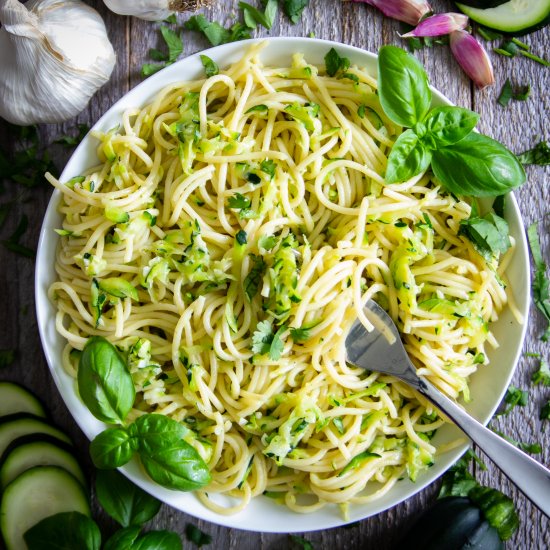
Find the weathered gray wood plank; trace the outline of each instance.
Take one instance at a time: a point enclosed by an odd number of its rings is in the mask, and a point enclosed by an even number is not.
[[[538,136],[548,138],[549,72],[527,59],[509,60],[492,55],[498,85],[484,92],[473,92],[469,82],[456,64],[447,48],[436,47],[416,53],[427,68],[432,84],[457,104],[473,108],[482,114],[480,129],[518,151],[528,148]],[[18,347],[19,354],[16,364],[2,373],[2,379],[19,380],[46,400],[55,420],[72,435],[81,451],[81,460],[92,470],[86,451],[87,441],[70,416],[53,383],[44,361],[36,328],[33,292],[33,263],[28,259],[17,257],[0,248],[0,294],[3,306],[0,318],[0,348]],[[129,89],[141,82],[140,67],[149,60],[148,50],[159,45],[158,25],[140,20],[118,16],[108,11],[100,0],[88,0],[104,16],[118,59],[111,81],[92,100],[87,108],[73,123],[43,126],[40,130],[45,144],[73,129],[77,122],[92,123]],[[399,24],[384,18],[373,8],[361,4],[341,3],[337,0],[312,0],[300,24],[292,25],[281,16],[270,32],[259,30],[256,36],[307,36],[313,32],[316,37],[339,41],[372,51],[387,43],[401,44],[398,36]],[[353,526],[306,534],[305,538],[313,542],[316,548],[358,549],[369,548],[385,549],[394,547],[409,524],[431,501],[438,489],[435,484],[399,506]],[[197,525],[213,536],[212,549],[269,550],[292,547],[288,536],[233,530],[198,520],[164,505],[150,527],[172,529],[184,534],[187,522]],[[534,361],[523,359],[513,380],[516,386],[530,389],[531,400],[527,409],[514,411],[497,422],[499,428],[516,439],[542,442],[543,459],[548,465],[550,434],[537,418],[540,407],[550,396],[547,388],[530,388],[530,376],[535,367]],[[522,526],[509,544],[509,548],[534,549],[550,547],[550,535],[546,519],[507,483],[495,469],[489,466],[487,472],[477,472],[478,478],[513,495],[521,516]],[[529,182],[517,195],[527,224],[545,217],[550,192],[545,181],[549,170],[541,168],[529,168]],[[21,213],[26,212],[32,225],[24,241],[36,244],[41,221],[51,191],[45,187],[31,191],[33,203],[17,204],[2,230],[1,238],[5,238],[15,227]],[[532,86],[532,96],[527,103],[512,103],[505,111],[494,102],[507,75],[517,84],[529,82]],[[202,10],[208,17],[225,24],[232,20],[239,0],[219,0],[209,8]],[[538,340],[543,324],[540,314],[532,312],[526,351],[547,352],[548,348]],[[550,33],[546,30],[526,39],[536,53],[543,55],[550,51]],[[184,55],[188,55],[209,46],[205,39],[186,31]],[[95,514],[106,535],[116,527],[95,504]],[[56,144],[50,150],[60,169],[67,160],[69,152]],[[543,253],[549,258],[548,223],[543,223]],[[439,11],[452,10],[452,3],[447,1],[433,2]],[[6,125],[0,122],[0,141],[10,141]],[[19,189],[10,188],[0,199],[15,197]],[[187,19],[179,15],[180,23]]]

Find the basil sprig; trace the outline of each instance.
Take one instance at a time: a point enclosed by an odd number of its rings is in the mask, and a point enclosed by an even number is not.
[[[130,411],[135,399],[135,391],[132,379],[124,361],[114,346],[105,338],[96,336],[89,339],[80,357],[78,373],[78,389],[84,402],[94,416],[107,423],[117,425],[106,429],[95,437],[90,446],[90,454],[96,467],[102,469],[110,469],[123,466],[137,453],[145,470],[154,481],[169,489],[187,491],[198,489],[208,484],[212,478],[207,465],[193,446],[182,439],[191,433],[186,426],[161,414],[144,414],[131,423],[126,424],[126,417]]]
[[[379,50],[378,65],[379,98],[385,113],[394,122],[408,129],[397,139],[389,155],[385,179],[390,184],[405,181],[423,172],[431,165],[434,174],[446,190],[455,194],[481,197],[501,195],[525,182],[526,177],[522,166],[514,154],[501,144],[485,135],[473,132],[480,115],[463,108],[450,106],[431,108],[431,93],[426,72],[414,56],[395,46],[384,46]]]

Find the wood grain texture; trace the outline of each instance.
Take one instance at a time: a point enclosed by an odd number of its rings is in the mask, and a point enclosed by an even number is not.
[[[432,84],[457,104],[474,109],[481,113],[480,130],[503,142],[516,152],[527,149],[540,137],[548,139],[550,71],[526,59],[508,59],[492,54],[497,84],[482,92],[475,92],[446,47],[434,47],[417,53],[429,73]],[[70,416],[55,387],[44,360],[38,336],[34,308],[33,287],[34,265],[32,261],[12,254],[0,246],[0,292],[2,307],[0,319],[0,349],[17,348],[17,362],[0,374],[0,378],[19,381],[36,392],[48,405],[53,417],[75,440],[82,462],[92,471],[87,452],[88,442]],[[92,124],[122,95],[142,80],[139,72],[143,63],[149,61],[148,50],[159,45],[158,25],[136,19],[118,16],[108,11],[100,0],[88,0],[104,17],[117,57],[117,65],[109,83],[96,94],[84,112],[74,120],[62,125],[47,125],[40,128],[42,141],[49,145],[57,136],[73,131],[77,122]],[[339,41],[372,51],[387,43],[400,44],[398,23],[382,17],[376,10],[366,5],[336,0],[311,0],[300,24],[292,25],[281,15],[270,32],[257,30],[255,36],[307,36],[312,33],[319,38]],[[319,549],[387,549],[399,547],[398,541],[412,521],[433,499],[439,485],[435,483],[414,497],[390,510],[349,527],[304,534]],[[183,535],[187,522],[196,525],[214,537],[210,549],[277,550],[296,547],[285,534],[266,534],[230,529],[201,521],[164,505],[149,527],[175,530]],[[530,405],[515,410],[495,423],[502,431],[519,441],[540,441],[544,450],[540,458],[547,465],[550,461],[550,429],[537,418],[540,407],[550,396],[550,388],[531,387],[530,376],[536,367],[534,359],[522,359],[514,377],[513,384],[530,390]],[[528,550],[550,548],[548,520],[514,489],[498,471],[488,463],[488,470],[476,472],[480,481],[502,489],[514,497],[521,516],[521,527],[507,547]],[[550,258],[547,215],[549,201],[548,168],[528,167],[529,181],[517,194],[526,225],[540,219],[544,256]],[[10,235],[22,213],[26,213],[31,223],[24,240],[25,244],[36,244],[42,218],[51,192],[45,187],[22,193],[28,201],[18,201],[1,231],[0,240]],[[505,109],[496,104],[496,98],[507,76],[516,84],[531,83],[533,96],[526,102],[513,102]],[[239,0],[219,0],[200,12],[224,25],[233,21]],[[524,351],[548,353],[548,346],[539,340],[544,324],[540,315],[533,308],[529,320],[529,332]],[[550,34],[547,29],[526,38],[535,53],[546,56],[550,50]],[[208,47],[206,40],[195,33],[184,31],[184,56]],[[117,527],[100,509],[94,498],[94,513],[106,536]],[[49,151],[61,170],[70,152],[58,145],[50,145]],[[0,199],[2,203],[18,196],[22,189],[9,185]],[[5,145],[11,142],[9,127],[0,121],[0,142]],[[434,0],[432,4],[440,12],[452,10],[452,2]],[[179,15],[180,25],[188,15]]]

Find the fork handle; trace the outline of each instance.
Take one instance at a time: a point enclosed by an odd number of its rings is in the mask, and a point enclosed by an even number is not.
[[[415,389],[433,403],[479,447],[524,494],[531,501],[546,515],[550,517],[550,471],[525,453],[505,440],[473,418],[454,402],[438,390],[424,378],[419,377],[419,383],[413,383]]]

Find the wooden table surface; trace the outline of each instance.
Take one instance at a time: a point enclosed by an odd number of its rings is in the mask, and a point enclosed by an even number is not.
[[[501,141],[516,153],[532,147],[540,138],[549,139],[549,106],[550,70],[526,58],[509,59],[490,52],[496,78],[496,85],[479,93],[461,71],[447,47],[438,46],[416,52],[429,73],[432,84],[458,105],[471,108],[481,114],[479,130]],[[0,373],[1,379],[18,381],[30,388],[46,402],[54,418],[73,438],[81,450],[82,461],[93,472],[86,450],[88,442],[66,409],[49,373],[40,344],[34,310],[34,260],[18,256],[0,245],[0,349],[17,349],[16,361]],[[62,125],[44,125],[39,128],[40,138],[61,171],[71,151],[52,143],[60,135],[73,132],[77,123],[93,124],[116,100],[141,81],[140,68],[149,58],[148,49],[159,45],[158,24],[116,15],[107,10],[101,0],[88,0],[103,16],[118,59],[111,81],[93,97],[87,109],[76,118]],[[336,0],[311,0],[300,23],[292,25],[281,14],[271,31],[257,30],[255,36],[309,36],[338,41],[375,52],[382,44],[404,45],[398,35],[399,23],[386,18],[369,6]],[[375,549],[397,548],[400,536],[413,520],[433,499],[440,485],[435,483],[411,499],[383,513],[347,528],[340,528],[303,534],[318,549]],[[540,441],[543,451],[537,458],[550,465],[550,421],[539,421],[539,409],[550,397],[550,388],[532,385],[529,378],[536,367],[535,360],[522,358],[512,381],[515,386],[529,389],[529,403],[496,421],[496,425],[509,436],[522,441]],[[209,548],[247,550],[298,548],[286,534],[268,534],[230,529],[201,521],[164,505],[150,527],[176,530],[184,536],[186,523],[196,524],[214,538]],[[476,471],[478,481],[500,489],[514,498],[522,524],[506,547],[533,550],[550,548],[550,532],[547,518],[518,493],[498,471],[489,464],[487,471]],[[7,181],[0,203],[19,197],[0,231],[0,240],[7,239],[24,212],[29,217],[30,225],[21,242],[36,248],[40,225],[51,191],[45,183],[31,191]],[[548,167],[528,167],[528,182],[516,193],[526,225],[540,219],[543,254],[550,263],[547,214],[549,201]],[[533,306],[529,316],[529,329],[524,351],[539,352],[548,358],[550,347],[539,340],[545,322]],[[504,109],[495,101],[507,77],[516,85],[530,83],[531,95],[526,102],[512,102]],[[212,7],[201,11],[211,18],[225,24],[232,20],[237,12],[238,0],[217,0]],[[547,56],[550,51],[550,33],[548,28],[524,38],[536,55]],[[185,55],[207,48],[206,40],[189,31],[184,31]],[[94,513],[105,534],[115,527],[94,502]],[[0,143],[9,148],[13,140],[8,126],[0,120]],[[432,5],[437,12],[452,11],[452,2],[432,0]],[[188,17],[181,14],[178,19],[181,25]],[[184,542],[184,548],[194,547],[191,543]]]

